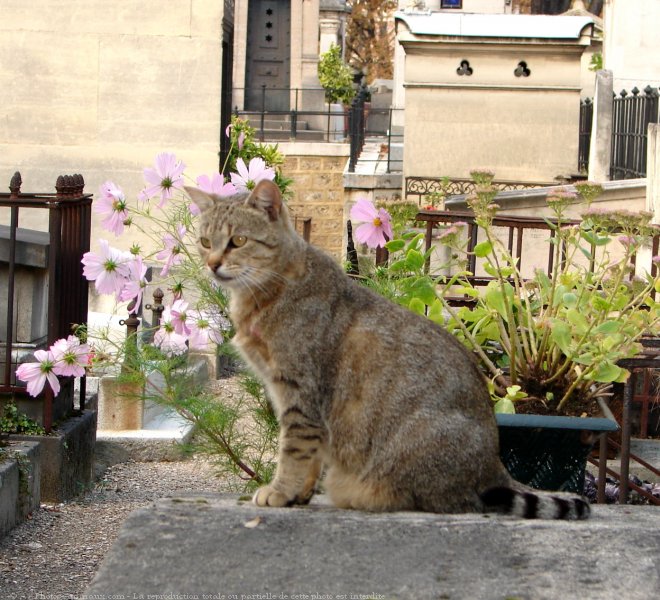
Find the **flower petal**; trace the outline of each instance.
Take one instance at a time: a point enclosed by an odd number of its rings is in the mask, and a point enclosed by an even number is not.
[[[350,214],[350,218],[358,222],[371,222],[379,215],[373,203],[366,199],[362,198],[361,197],[351,209]]]

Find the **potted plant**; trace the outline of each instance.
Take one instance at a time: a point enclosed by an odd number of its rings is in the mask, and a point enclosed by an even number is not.
[[[498,236],[492,221],[497,211],[491,173],[475,172],[476,193],[468,202],[483,237],[468,251],[465,223],[454,223],[437,238],[437,243],[449,249],[450,262],[432,270],[428,267],[434,247],[424,251],[424,234],[408,234],[385,244],[392,257],[388,267],[375,272],[369,282],[397,301],[445,326],[476,353],[488,381],[494,408],[503,433],[515,438],[513,445],[521,446],[520,434],[505,431],[521,420],[534,432],[543,426],[538,418],[514,413],[550,414],[550,429],[560,431],[566,426],[577,432],[550,442],[533,442],[544,447],[546,456],[537,464],[529,464],[530,448],[508,458],[503,447],[503,459],[511,471],[522,465],[513,476],[540,487],[579,488],[584,475],[584,462],[596,435],[584,433],[618,428],[612,420],[599,418],[614,384],[624,382],[630,374],[616,363],[640,353],[642,335],[657,333],[660,316],[660,305],[654,297],[660,286],[656,268],[634,273],[634,259],[648,240],[659,232],[650,223],[651,214],[590,209],[591,200],[602,190],[592,184],[577,184],[578,195],[561,191],[546,199],[555,217],[547,222],[551,229],[555,269],[549,275],[540,268],[524,278],[519,265]],[[557,458],[547,459],[548,445],[567,450],[567,437],[577,438],[582,472],[548,482],[537,474]],[[565,208],[580,199],[586,204],[582,222],[568,222]],[[476,285],[474,275],[466,269],[469,255],[474,254],[487,275]],[[458,295],[470,301],[458,307],[450,300]],[[596,420],[587,422],[584,418],[596,415]],[[660,261],[660,257],[653,257],[653,266]]]
[[[351,69],[344,63],[339,46],[333,44],[320,58],[317,69],[319,81],[325,92],[325,99],[328,104],[329,113],[335,113],[335,116],[328,117],[331,122],[327,125],[338,140],[343,139],[348,128],[348,109],[356,94],[356,90],[353,84],[353,75]]]
[[[349,105],[356,93],[353,83],[353,77],[351,69],[345,64],[341,56],[341,50],[338,45],[333,44],[326,52],[321,55],[318,65],[318,73],[319,81],[325,92],[325,100],[330,104],[334,104]]]

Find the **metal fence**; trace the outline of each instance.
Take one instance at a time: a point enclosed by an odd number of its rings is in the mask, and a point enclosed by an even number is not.
[[[641,94],[637,87],[632,89],[630,94],[624,90],[613,101],[613,122],[610,173],[611,179],[615,180],[646,177],[648,123],[658,123],[658,89],[647,86]]]
[[[343,107],[326,103],[323,89],[313,88],[269,88],[262,86],[258,88],[238,88],[233,91],[233,99],[241,98],[245,109],[234,108],[234,114],[249,121],[260,141],[279,141],[284,140],[301,141],[348,142],[350,146],[349,171],[353,173],[367,137],[383,137],[383,153],[382,160],[386,160],[386,171],[400,170],[400,164],[391,157],[392,144],[402,140],[403,134],[392,134],[392,116],[395,109],[373,107],[367,88],[360,88],[350,106]],[[323,110],[311,110],[309,106],[323,106]]]
[[[646,177],[648,123],[660,123],[659,100],[658,89],[647,86],[642,92],[635,86],[630,93],[624,90],[614,96],[613,102],[610,175],[611,180],[617,180]],[[578,167],[581,172],[588,172],[590,141],[592,129],[593,103],[591,99],[581,101],[580,110],[579,150]]]
[[[88,284],[82,273],[80,259],[90,249],[92,195],[83,193],[84,181],[81,175],[57,177],[56,193],[41,193],[33,194],[21,192],[21,177],[18,172],[11,178],[9,194],[0,192],[0,207],[6,209],[9,224],[0,226],[0,267],[4,272],[1,288],[7,293],[1,302],[6,306],[4,316],[6,327],[0,341],[0,367],[2,374],[0,385],[0,399],[9,399],[28,407],[24,412],[38,419],[48,432],[54,421],[67,417],[73,409],[73,384],[70,378],[63,380],[61,393],[55,399],[49,386],[36,398],[29,398],[25,388],[16,380],[15,372],[19,362],[30,361],[35,350],[48,347],[58,339],[65,338],[72,333],[72,324],[86,324],[88,305]],[[31,209],[47,210],[48,232],[42,232],[20,227],[20,217],[30,215]],[[80,387],[80,408],[84,409],[85,383],[83,376]],[[42,301],[38,303],[34,298],[43,293]]]
[[[581,101],[580,105],[579,122],[579,138],[578,161],[578,169],[580,173],[584,173],[588,172],[591,135],[592,130],[593,108],[593,101],[588,98]]]

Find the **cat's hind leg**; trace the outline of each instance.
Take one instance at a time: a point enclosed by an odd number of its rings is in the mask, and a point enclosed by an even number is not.
[[[385,511],[406,510],[413,508],[412,499],[393,490],[389,483],[384,481],[376,482],[365,480],[356,474],[347,472],[334,464],[329,468],[324,483],[324,489],[328,494],[334,506],[341,508],[379,512]]]

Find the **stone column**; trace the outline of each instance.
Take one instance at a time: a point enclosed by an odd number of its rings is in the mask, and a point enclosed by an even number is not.
[[[589,157],[589,168],[588,179],[595,182],[609,181],[610,177],[611,143],[613,106],[613,79],[612,72],[607,70],[600,70],[596,74],[595,97],[594,95],[592,130]]]
[[[319,55],[321,55],[328,51],[332,45],[340,45],[340,28],[341,24],[339,18],[335,15],[329,17],[321,18],[319,21]]]
[[[653,223],[660,223],[660,124],[654,123],[648,124],[647,169],[646,208],[654,214]]]

